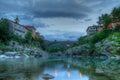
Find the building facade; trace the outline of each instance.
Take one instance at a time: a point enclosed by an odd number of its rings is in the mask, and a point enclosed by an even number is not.
[[[35,38],[36,34],[36,29],[32,26],[25,26],[25,27],[27,30],[28,31],[32,32],[32,37]]]
[[[92,25],[94,26],[90,26],[86,29],[88,30],[86,31],[88,36],[91,36],[97,33],[98,31],[98,26],[96,25]]]
[[[9,27],[9,31],[14,34],[17,35],[21,36],[21,38],[25,38],[25,36],[27,32],[27,30],[24,26],[14,22],[10,20],[8,20]]]

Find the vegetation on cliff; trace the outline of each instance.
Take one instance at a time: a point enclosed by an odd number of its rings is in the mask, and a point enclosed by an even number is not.
[[[21,38],[21,36],[17,35],[14,34],[9,31],[9,29],[8,20],[4,18],[1,18],[0,21],[0,49],[2,50],[3,49],[7,49],[7,45],[8,46],[10,41],[15,41],[19,43],[19,45],[30,47],[32,47],[41,48],[45,50],[45,44],[43,39],[41,38],[36,39],[32,37],[32,33],[30,32],[27,33],[25,37],[26,38]]]
[[[120,55],[119,53],[120,51],[120,24],[119,26],[120,18],[120,7],[116,8],[114,8],[109,16],[109,14],[103,14],[99,17],[98,24],[101,26],[103,26],[103,30],[92,36],[83,36],[78,39],[79,43],[79,45],[75,47],[68,49],[66,53],[70,53],[74,55],[84,55],[82,54],[87,55],[99,55],[103,54],[111,56]],[[112,23],[117,24],[113,26],[108,27],[110,26],[109,25]],[[87,50],[88,50],[88,52],[84,51]],[[86,45],[86,47],[82,47],[84,46]]]

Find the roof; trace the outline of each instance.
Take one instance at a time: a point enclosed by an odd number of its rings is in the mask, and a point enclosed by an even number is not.
[[[96,25],[92,25],[94,26],[89,26],[86,31],[90,30],[88,29],[92,27],[92,28],[95,27],[93,28],[98,28],[98,26]]]
[[[36,30],[34,26],[25,26],[25,28],[29,30],[33,29]]]
[[[8,21],[21,26],[24,27],[26,26],[19,24],[18,24],[11,20],[7,19]]]

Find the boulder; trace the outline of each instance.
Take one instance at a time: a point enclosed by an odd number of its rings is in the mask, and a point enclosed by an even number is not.
[[[84,55],[82,56],[86,55],[90,55],[88,54],[92,52],[90,51],[92,50],[89,44],[85,44],[80,46],[79,46],[71,48],[72,49],[69,49],[65,52],[66,56],[77,56],[75,57],[79,56]]]
[[[10,57],[7,57],[9,56],[4,55],[0,55],[0,58],[4,59],[3,58],[5,59]]]
[[[120,56],[116,55],[112,56],[111,55],[111,59],[118,59],[119,61],[120,57]]]
[[[13,57],[19,55],[21,55],[17,52],[5,52],[4,55],[8,56],[12,56],[10,57],[14,56]]]
[[[97,68],[95,71],[97,74],[101,74],[105,72],[104,71],[100,69]]]
[[[44,74],[43,73],[42,78],[45,80],[53,79],[55,77],[49,74]]]

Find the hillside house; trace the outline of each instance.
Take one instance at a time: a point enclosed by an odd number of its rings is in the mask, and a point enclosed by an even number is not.
[[[94,26],[89,26],[86,31],[88,36],[91,36],[97,33],[98,31],[98,26],[96,25],[92,25]]]
[[[14,22],[10,20],[8,20],[9,27],[9,31],[14,34],[17,35],[22,36],[20,37],[25,38],[26,32],[27,34],[27,29],[22,25],[19,24],[18,16],[15,20],[15,22]]]

